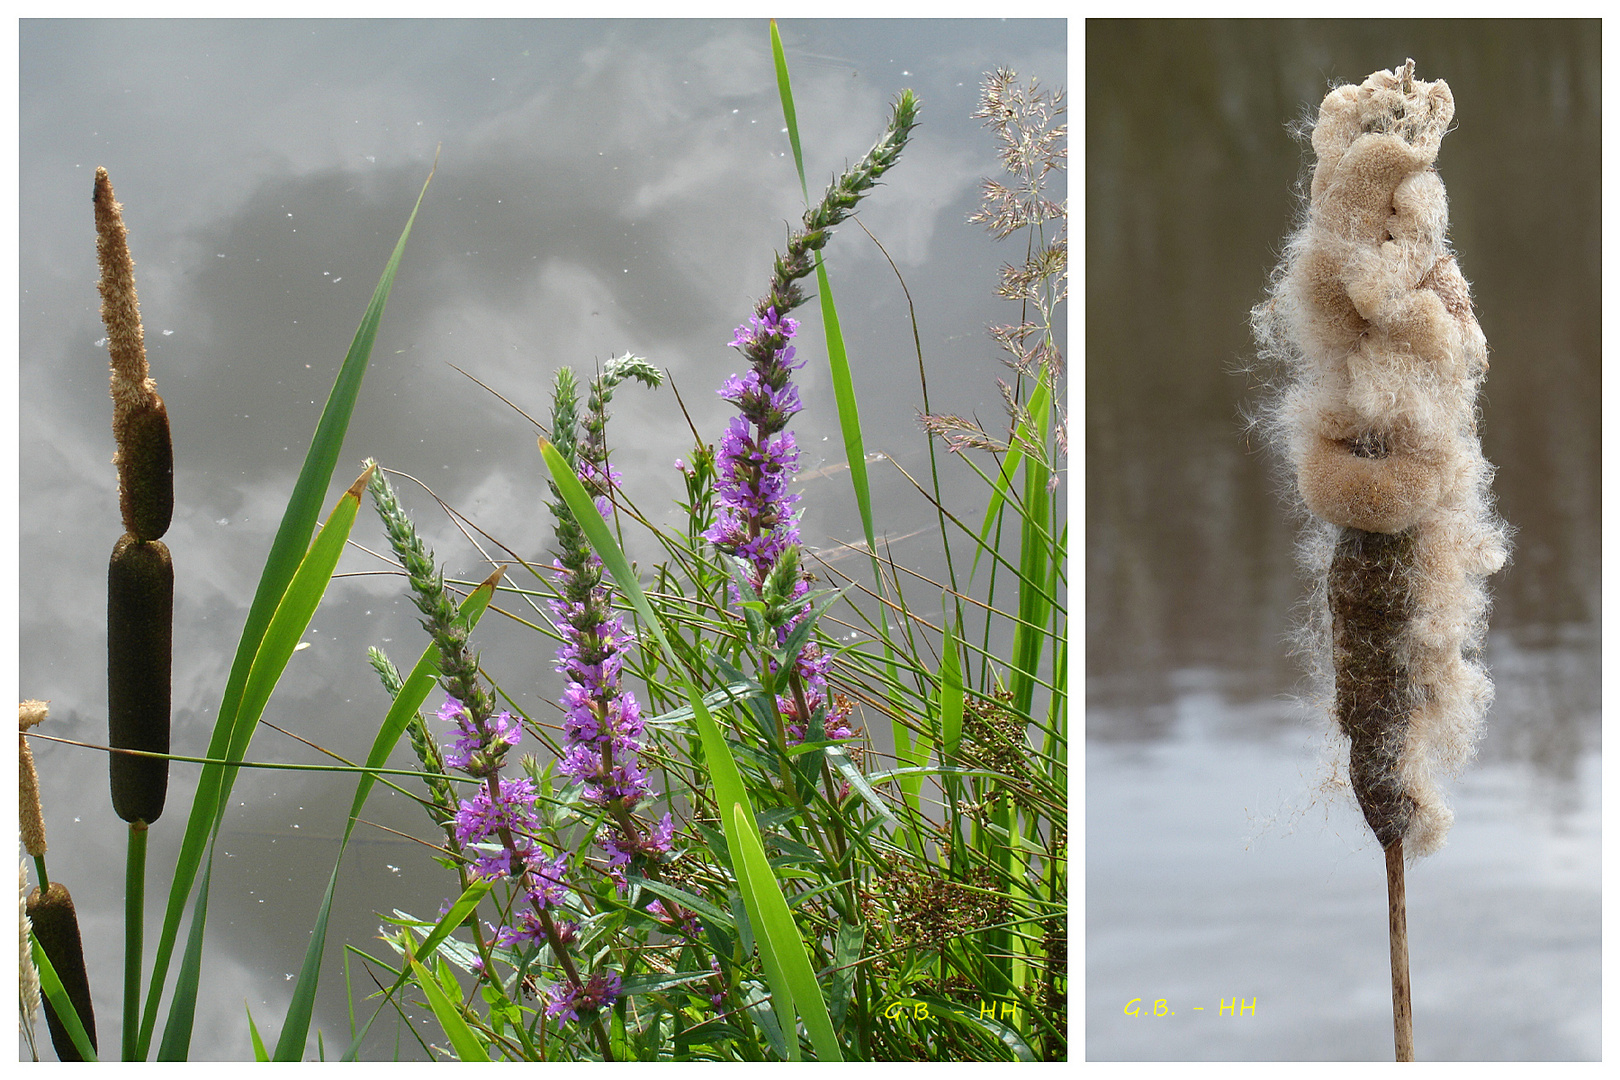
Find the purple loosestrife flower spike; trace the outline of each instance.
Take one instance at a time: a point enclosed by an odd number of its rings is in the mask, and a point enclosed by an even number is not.
[[[810,586],[798,563],[799,526],[792,509],[798,498],[787,490],[799,462],[794,433],[784,430],[788,419],[800,410],[800,399],[790,373],[798,367],[791,342],[799,330],[797,319],[782,318],[773,307],[738,327],[730,344],[751,359],[752,371],[728,378],[718,393],[739,408],[720,444],[717,467],[715,524],[703,534],[721,551],[747,564],[754,599],[765,599],[783,618],[773,618],[778,645],[785,642],[793,626],[807,616],[802,600]],[[794,664],[805,691],[802,705],[810,715],[802,715],[798,696],[778,697],[790,741],[797,743],[820,733],[810,731],[811,722],[821,714],[827,738],[849,738],[852,734],[845,722],[849,708],[829,694],[826,677],[830,661],[813,642],[803,648]]]
[[[790,235],[786,254],[777,256],[769,290],[729,343],[749,360],[751,371],[728,378],[718,393],[740,410],[722,438],[717,458],[715,523],[702,534],[720,550],[748,565],[755,600],[764,597],[773,570],[801,540],[793,509],[798,498],[787,487],[798,466],[798,446],[786,424],[803,406],[790,374],[802,365],[791,342],[798,332],[798,323],[787,314],[805,299],[797,283],[814,269],[814,254],[827,244],[832,228],[848,218],[858,202],[895,163],[917,121],[918,101],[909,89],[897,98],[885,133],[862,160],[839,177],[803,218],[803,228]],[[813,641],[802,649],[794,665],[803,691],[777,698],[789,735],[795,743],[817,733],[809,729],[819,720],[827,738],[852,737],[845,720],[851,706],[830,694],[826,683],[827,660]],[[808,579],[801,571],[790,569],[791,584],[782,598],[788,609],[808,592]],[[793,625],[807,616],[804,606],[775,624],[778,646],[786,641]],[[781,594],[780,579],[770,591]]]
[[[650,793],[649,780],[637,761],[644,729],[636,696],[620,686],[624,651],[635,642],[621,619],[612,613],[612,589],[603,581],[601,560],[590,550],[578,523],[560,497],[553,505],[560,551],[555,563],[560,597],[552,606],[564,640],[557,653],[557,670],[568,679],[562,696],[566,745],[559,771],[583,783],[585,800],[625,815]],[[592,384],[585,415],[580,419],[573,375],[565,368],[557,377],[553,411],[554,445],[573,448],[573,457],[564,454],[588,488],[598,496],[598,510],[607,513],[607,500],[620,478],[608,463],[605,437],[606,407],[617,384],[631,377],[656,388],[662,375],[642,358],[629,355],[610,361]]]

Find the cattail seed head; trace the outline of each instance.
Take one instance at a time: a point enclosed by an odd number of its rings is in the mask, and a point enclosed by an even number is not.
[[[1430,853],[1442,844],[1452,817],[1435,780],[1470,757],[1492,691],[1480,658],[1487,602],[1483,580],[1507,560],[1507,528],[1492,512],[1489,485],[1493,470],[1481,453],[1474,403],[1486,370],[1485,340],[1447,238],[1446,190],[1433,166],[1455,108],[1446,83],[1417,81],[1412,61],[1327,94],[1310,138],[1317,158],[1305,224],[1289,241],[1267,300],[1251,313],[1262,357],[1281,362],[1288,381],[1263,420],[1291,468],[1300,501],[1317,520],[1301,548],[1317,581],[1318,611],[1308,631],[1347,751],[1349,780],[1372,831],[1386,849],[1399,840],[1409,857]]]

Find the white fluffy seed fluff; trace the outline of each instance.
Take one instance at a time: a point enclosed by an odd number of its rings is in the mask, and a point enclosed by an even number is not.
[[[1307,214],[1272,278],[1270,295],[1251,315],[1262,358],[1279,363],[1283,385],[1260,421],[1291,469],[1300,500],[1313,518],[1300,548],[1315,591],[1303,636],[1334,712],[1358,688],[1350,686],[1342,633],[1337,657],[1327,581],[1336,548],[1351,529],[1380,534],[1416,533],[1404,573],[1403,617],[1382,648],[1404,674],[1404,726],[1397,723],[1379,781],[1405,794],[1399,829],[1407,856],[1427,855],[1442,846],[1453,817],[1436,780],[1461,768],[1471,756],[1494,690],[1481,659],[1488,602],[1483,580],[1507,561],[1507,529],[1493,512],[1489,488],[1493,469],[1481,454],[1474,401],[1487,369],[1485,338],[1474,316],[1467,285],[1447,244],[1447,193],[1433,165],[1455,109],[1447,83],[1416,81],[1411,60],[1399,71],[1382,71],[1327,94],[1310,137],[1316,159]],[[1350,739],[1344,739],[1335,776],[1352,772]]]

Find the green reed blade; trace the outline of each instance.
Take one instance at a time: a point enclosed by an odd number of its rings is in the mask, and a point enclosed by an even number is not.
[[[772,51],[779,92],[783,107],[791,147],[805,200],[808,204],[808,192],[805,176],[801,148],[791,87],[791,83],[784,50],[776,21],[772,18],[770,25]]]
[[[227,734],[226,756],[229,761],[243,757],[271,694],[322,599],[357,516],[361,496],[370,473],[369,468],[341,498],[320,533],[300,563],[264,633],[246,679],[233,722]],[[236,765],[204,766],[186,839],[202,813],[204,835],[198,842],[199,852],[204,840],[211,849],[224,815],[237,769]],[[189,1023],[182,1029],[165,1030],[164,1048],[184,1059],[189,1038]],[[192,941],[188,942],[185,963],[192,963],[192,948],[201,949],[201,934],[195,932],[201,921],[203,898],[200,894]],[[171,1013],[189,1011],[195,1004],[181,999],[178,985]],[[155,970],[153,996],[148,1003],[149,1012],[155,1008],[160,972]],[[165,921],[165,937],[169,938],[169,922]],[[183,841],[181,859],[187,857]]]
[[[185,949],[177,978],[169,1015],[157,1058],[162,1061],[186,1060],[195,1016],[195,1006],[200,978],[200,969],[214,850],[210,847]]]
[[[305,553],[329,485],[379,327],[383,311],[416,216],[432,176],[431,170],[369,303],[331,391],[269,553],[242,632],[208,748],[208,757],[225,758],[246,680],[258,654],[263,635]],[[177,862],[159,942],[141,1028],[137,1058],[146,1059],[182,913],[196,877],[211,824],[223,803],[217,773],[210,777],[206,771],[197,791]]]
[[[764,1016],[757,1001],[750,1015],[765,1032],[781,1057],[796,1062],[802,1059],[797,1035],[796,1010],[792,984],[786,976],[777,942],[770,929],[763,923],[754,875],[757,870],[747,859],[748,841],[742,838],[748,834],[747,821],[742,819],[740,805],[733,804],[733,811],[726,823],[734,857],[733,864],[747,918],[770,991],[770,1005],[773,1017]],[[768,862],[762,869],[767,878],[772,874]]]
[[[964,687],[961,670],[958,642],[959,627],[946,624],[940,672],[940,683],[942,758],[947,765],[957,762],[964,708]]]
[[[1017,471],[1025,456],[1019,448],[1020,441],[1038,442],[1044,439],[1044,419],[1052,406],[1050,390],[1045,379],[1041,377],[1032,393],[1028,407],[1030,417],[1042,417],[1042,432],[1038,438],[1029,429],[1027,423],[1020,423],[1016,437],[1011,442],[992,487],[991,496],[979,534],[980,548],[976,551],[970,573],[970,581],[976,569],[979,558],[989,541],[992,524],[1000,512]]]
[[[473,882],[437,921],[430,932],[417,949],[420,954],[431,955],[452,932],[463,923],[496,884],[495,879],[480,879]],[[362,1043],[372,1023],[385,1007],[380,1004],[377,1010],[352,1038],[351,1043],[340,1060],[347,1062],[357,1060]],[[402,988],[409,978],[410,972],[408,966],[398,972],[396,980],[385,996],[389,999]]]
[[[780,998],[783,985],[792,993],[783,1026],[792,1059],[797,1059],[796,1025],[792,1023],[792,1009],[795,1005],[804,1022],[820,1061],[843,1061],[843,1055],[804,944],[781,891],[774,878],[754,821],[743,817],[744,808],[740,804],[732,807],[741,857],[737,862],[738,869],[746,868],[746,878],[739,878],[751,921],[759,928],[756,934],[762,960],[771,954],[779,977],[772,979],[773,1001]]]
[[[838,313],[820,251],[815,252],[818,298],[822,316],[831,377],[853,490],[867,546],[876,589],[881,597],[884,584],[878,559],[864,441],[857,400]],[[776,22],[771,20],[772,49],[784,119],[804,197],[808,204],[808,191],[787,62]],[[886,605],[878,605],[885,653],[890,656],[888,693],[897,706],[892,712],[891,731],[897,754],[908,756],[911,749],[909,732],[899,717],[905,714],[894,691],[899,678],[893,665]]]
[[[450,1041],[459,1059],[464,1062],[487,1062],[491,1060],[483,1045],[469,1028],[456,1005],[450,1001],[436,978],[424,968],[413,956],[410,960],[411,972],[424,993],[431,1008]]]
[[[270,1061],[265,1045],[251,1013],[251,1008],[245,1006],[250,1027],[250,1036],[254,1054],[254,1058],[256,1062],[264,1063]]]
[[[1051,509],[1051,498],[1047,486],[1051,471],[1044,462],[1030,458],[1025,462],[1023,511],[1021,517],[1018,603],[1020,619],[1014,627],[1012,692],[1014,710],[1026,716],[1031,713],[1040,660],[1047,636],[1046,622],[1052,600],[1045,587],[1054,570],[1054,564],[1061,561],[1061,553],[1053,551],[1047,538],[1046,521]],[[1042,379],[1031,401],[1031,418],[1033,425],[1027,434],[1033,444],[1044,443],[1048,428],[1049,395],[1042,395],[1047,383]]]

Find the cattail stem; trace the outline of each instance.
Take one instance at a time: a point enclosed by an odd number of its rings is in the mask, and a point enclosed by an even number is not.
[[[1406,913],[1403,844],[1398,838],[1385,851],[1389,906],[1389,926],[1396,1061],[1401,1062],[1414,1062],[1412,1003]]]
[[[124,1062],[136,1060],[140,1019],[142,955],[144,911],[144,884],[148,828],[144,822],[138,821],[130,824],[126,864],[125,967],[122,1049]]]

